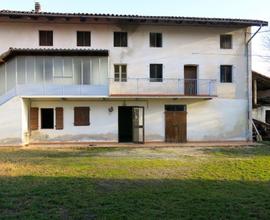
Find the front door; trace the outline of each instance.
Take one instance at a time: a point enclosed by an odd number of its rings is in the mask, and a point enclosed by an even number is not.
[[[140,143],[144,143],[144,107],[124,106],[119,106],[118,109],[118,138],[119,142],[127,142]]]
[[[186,134],[187,119],[186,118],[186,107],[183,105],[165,105],[165,138],[166,142],[182,143],[187,141]]]
[[[185,66],[184,67],[184,79],[185,95],[191,96],[196,95],[197,95],[197,66],[187,65]]]

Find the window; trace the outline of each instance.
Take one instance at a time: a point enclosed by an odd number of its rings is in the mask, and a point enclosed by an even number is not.
[[[91,32],[85,31],[77,31],[77,46],[91,46]]]
[[[53,46],[53,31],[39,31],[39,45],[42,46]]]
[[[162,82],[163,78],[162,80],[163,76],[163,65],[161,64],[150,64],[150,82]]]
[[[162,47],[162,33],[150,33],[150,47]]]
[[[223,49],[232,49],[232,35],[220,35],[220,48]]]
[[[114,47],[127,47],[128,45],[128,36],[127,32],[114,32]]]
[[[90,108],[88,107],[75,107],[74,110],[74,125],[77,126],[89,126],[90,124],[90,116],[89,118]]]
[[[41,111],[41,129],[53,129],[54,127],[54,109],[52,108],[42,108]]]
[[[117,82],[126,82],[127,80],[127,65],[114,65],[114,81]]]
[[[184,105],[165,105],[165,111],[186,111],[186,106]]]
[[[221,65],[220,68],[220,82],[223,83],[232,83],[232,66],[230,65]]]

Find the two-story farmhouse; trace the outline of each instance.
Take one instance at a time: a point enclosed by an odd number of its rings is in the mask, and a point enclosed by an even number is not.
[[[29,12],[0,10],[0,144],[17,144],[49,142],[165,142],[251,140],[251,113],[252,109],[250,44],[251,26],[266,26],[267,22],[255,20],[179,17],[135,16],[131,15],[87,14],[58,13],[40,12],[37,7],[36,11]]]

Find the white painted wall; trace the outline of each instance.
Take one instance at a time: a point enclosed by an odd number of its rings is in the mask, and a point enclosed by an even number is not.
[[[194,64],[198,65],[199,79],[217,79],[219,82],[219,68],[221,64],[230,64],[234,66],[233,83],[230,87],[230,93],[237,98],[246,98],[247,81],[246,80],[247,72],[246,68],[245,45],[245,35],[246,29],[227,28],[217,27],[198,27],[176,26],[133,25],[121,25],[95,24],[68,24],[40,23],[14,23],[0,22],[0,53],[2,53],[10,47],[29,48],[39,48],[38,30],[54,30],[54,44],[53,48],[78,48],[85,49],[89,47],[76,47],[76,30],[87,30],[91,31],[91,48],[98,49],[109,49],[109,77],[113,77],[113,64],[123,63],[128,65],[128,77],[133,78],[141,77],[144,78],[149,78],[149,63],[162,63],[164,66],[164,78],[184,78],[184,64]],[[128,48],[113,47],[113,31],[128,31]],[[163,48],[149,48],[149,32],[163,32]],[[228,50],[220,49],[220,34],[227,34],[233,34],[233,49]],[[223,97],[228,96],[220,91],[218,94]],[[20,40],[16,37],[20,35]],[[221,84],[217,86],[223,87]]]
[[[22,136],[23,138],[23,112],[23,106],[22,99],[18,97],[14,97],[3,105],[0,105],[0,145],[19,144],[23,142]]]
[[[216,141],[243,140],[247,140],[247,121],[246,117],[247,113],[247,102],[244,100],[238,101],[227,99],[217,101],[216,99],[204,101],[192,100],[185,101],[181,100],[176,101],[170,100],[126,101],[125,104],[128,106],[145,106],[145,141],[164,141],[165,137],[165,131],[164,104],[187,104],[187,135],[188,141]],[[46,108],[64,107],[64,130],[46,129],[41,129],[32,132],[32,142],[47,141],[110,141],[118,142],[118,106],[124,105],[124,101],[84,101],[80,100],[74,101],[32,101],[31,107]],[[74,112],[73,110],[75,106],[90,106],[90,126],[74,126]],[[109,113],[108,108],[112,106],[114,109],[113,113]]]

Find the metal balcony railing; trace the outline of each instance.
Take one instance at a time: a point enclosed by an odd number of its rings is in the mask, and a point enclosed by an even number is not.
[[[115,79],[109,78],[110,86],[110,95],[161,95],[194,96],[216,96],[216,80],[212,79],[190,79],[168,78],[155,78],[157,79],[149,78],[128,78],[123,81],[115,81]]]

